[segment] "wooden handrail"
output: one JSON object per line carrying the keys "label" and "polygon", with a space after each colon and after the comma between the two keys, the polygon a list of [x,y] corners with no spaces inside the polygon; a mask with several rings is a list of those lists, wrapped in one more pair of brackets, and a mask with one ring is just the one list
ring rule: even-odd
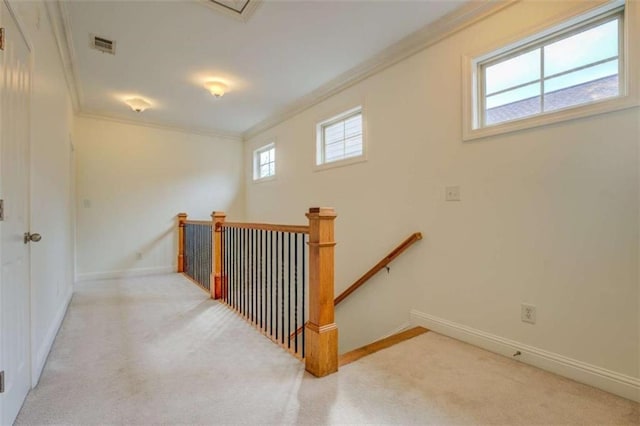
{"label": "wooden handrail", "polygon": [[220,226],[224,228],[234,228],[251,229],[273,231],[284,232],[309,234],[309,226],[299,225],[283,225],[275,224],[255,223],[233,222],[226,222],[220,225]]}
{"label": "wooden handrail", "polygon": [[[353,284],[334,299],[334,306],[336,306],[364,284],[378,272],[385,267],[417,241],[423,238],[421,232],[416,232],[411,235],[368,271]],[[290,339],[294,337],[302,331],[302,326],[289,335]]]}
{"label": "wooden handrail", "polygon": [[378,272],[385,267],[417,241],[422,239],[422,235],[419,231],[410,236],[368,271],[349,287],[334,299],[334,306],[336,306],[364,284]]}

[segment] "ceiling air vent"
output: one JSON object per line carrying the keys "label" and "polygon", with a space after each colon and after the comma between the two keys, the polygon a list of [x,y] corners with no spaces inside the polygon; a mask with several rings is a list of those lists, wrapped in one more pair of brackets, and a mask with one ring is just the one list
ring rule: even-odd
{"label": "ceiling air vent", "polygon": [[92,48],[105,53],[115,54],[115,42],[106,38],[98,36],[91,34],[90,37],[90,44],[91,48]]}

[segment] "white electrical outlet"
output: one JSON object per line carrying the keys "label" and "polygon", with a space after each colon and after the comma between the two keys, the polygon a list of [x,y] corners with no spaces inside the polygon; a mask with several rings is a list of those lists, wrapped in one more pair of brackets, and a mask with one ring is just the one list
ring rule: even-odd
{"label": "white electrical outlet", "polygon": [[446,201],[460,201],[460,187],[458,186],[446,186],[445,189]]}
{"label": "white electrical outlet", "polygon": [[536,322],[536,306],[528,304],[521,304],[521,318],[522,322],[530,323],[531,324],[535,324]]}

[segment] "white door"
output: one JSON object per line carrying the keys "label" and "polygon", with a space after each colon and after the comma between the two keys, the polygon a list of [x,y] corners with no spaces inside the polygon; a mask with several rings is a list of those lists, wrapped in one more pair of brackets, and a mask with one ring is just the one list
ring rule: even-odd
{"label": "white door", "polygon": [[13,423],[30,388],[30,308],[29,245],[25,243],[24,234],[29,231],[29,148],[30,50],[5,2],[0,0],[0,27],[4,28],[5,36],[4,50],[0,52],[0,197],[3,201],[4,220],[0,222],[0,370],[4,372],[4,392],[0,394],[0,424],[9,425]]}

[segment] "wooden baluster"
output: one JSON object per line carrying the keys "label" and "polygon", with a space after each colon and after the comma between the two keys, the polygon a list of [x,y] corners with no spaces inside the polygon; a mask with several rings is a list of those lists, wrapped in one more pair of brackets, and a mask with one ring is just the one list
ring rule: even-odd
{"label": "wooden baluster", "polygon": [[333,208],[310,208],[307,215],[309,222],[309,320],[306,326],[305,347],[305,364],[306,370],[315,376],[322,377],[338,371],[338,331],[334,319],[334,222],[336,215]]}
{"label": "wooden baluster", "polygon": [[225,221],[226,216],[224,212],[217,212],[213,211],[211,215],[212,219],[214,232],[212,234],[213,241],[212,262],[213,267],[212,272],[212,277],[211,281],[213,284],[211,287],[211,297],[214,299],[218,299],[221,297],[222,293],[223,284],[226,285],[226,277],[222,277],[222,264],[223,260],[222,245],[222,228],[221,226]]}
{"label": "wooden baluster", "polygon": [[184,228],[187,217],[187,213],[180,213],[177,215],[178,219],[178,247],[177,268],[177,272],[180,273],[184,272],[184,265],[185,267],[184,258],[185,236]]}

